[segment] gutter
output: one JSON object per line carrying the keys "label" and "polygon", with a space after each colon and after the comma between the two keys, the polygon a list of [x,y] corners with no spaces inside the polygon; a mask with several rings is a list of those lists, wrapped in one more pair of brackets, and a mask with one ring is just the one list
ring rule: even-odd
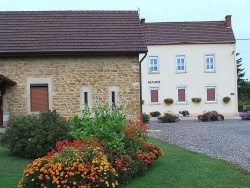
{"label": "gutter", "polygon": [[140,61],[139,63],[140,63],[139,67],[140,75],[140,119],[143,123],[142,105],[142,80],[141,65],[142,61],[146,58],[147,54],[147,53],[146,51],[143,57]]}

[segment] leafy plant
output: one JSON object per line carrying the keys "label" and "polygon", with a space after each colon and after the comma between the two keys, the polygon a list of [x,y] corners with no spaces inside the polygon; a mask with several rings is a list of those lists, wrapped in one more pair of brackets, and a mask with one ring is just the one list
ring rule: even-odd
{"label": "leafy plant", "polygon": [[182,114],[184,117],[189,116],[189,112],[186,110],[182,111],[179,111],[179,114]]}
{"label": "leafy plant", "polygon": [[1,142],[2,146],[7,147],[13,155],[17,156],[26,157],[32,158],[41,157],[45,155],[55,147],[57,141],[67,139],[71,140],[72,136],[70,135],[70,131],[69,122],[55,111],[46,111],[41,113],[37,116],[33,115],[21,116],[12,116],[8,122],[6,132],[2,135]]}
{"label": "leafy plant", "polygon": [[231,98],[227,96],[225,97],[223,97],[223,102],[227,104],[230,100]]}
{"label": "leafy plant", "polygon": [[198,121],[206,122],[207,121],[222,121],[224,120],[224,116],[222,114],[218,114],[218,112],[216,111],[211,111],[207,112],[202,115],[198,115],[197,118],[198,116]]}
{"label": "leafy plant", "polygon": [[191,99],[193,101],[191,102],[197,103],[201,102],[201,98],[196,97]]}
{"label": "leafy plant", "polygon": [[148,123],[150,119],[148,114],[144,113],[143,114],[143,123],[147,124]]}
{"label": "leafy plant", "polygon": [[173,113],[168,112],[162,117],[158,117],[158,122],[161,123],[169,123],[178,122],[180,120],[177,116],[172,114]]}
{"label": "leafy plant", "polygon": [[144,104],[144,100],[141,100],[141,104]]}
{"label": "leafy plant", "polygon": [[146,142],[146,138],[147,128],[144,123],[125,119],[124,112],[119,108],[112,106],[106,105],[97,109],[92,112],[87,105],[84,109],[81,117],[75,116],[72,120],[72,133],[76,139],[72,142],[66,140],[57,142],[55,149],[50,152],[44,157],[36,160],[24,170],[23,177],[19,183],[19,188],[40,187],[116,187],[120,184],[127,183],[129,179],[147,170],[150,165],[154,163],[157,158],[162,155],[162,150],[157,146]]}
{"label": "leafy plant", "polygon": [[174,102],[172,98],[167,98],[163,100],[165,101],[164,102],[168,105],[172,104]]}
{"label": "leafy plant", "polygon": [[162,114],[158,111],[153,111],[155,112],[150,112],[151,117],[157,117],[161,115]]}

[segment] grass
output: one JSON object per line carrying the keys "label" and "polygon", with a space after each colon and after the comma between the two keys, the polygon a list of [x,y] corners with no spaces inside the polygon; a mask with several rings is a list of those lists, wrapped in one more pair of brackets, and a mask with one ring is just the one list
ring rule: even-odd
{"label": "grass", "polygon": [[[165,188],[169,187],[174,188],[238,188],[250,188],[250,174],[222,160],[214,159],[204,155],[195,153],[167,143],[154,139],[150,139],[151,142],[160,146],[164,151],[164,155],[144,174],[131,180],[128,185],[121,186],[121,188],[129,187],[130,188]],[[0,147],[0,187],[9,188],[16,188],[18,183],[21,178],[23,171],[27,164],[31,162],[31,159],[25,159],[11,156],[7,149]]]}
{"label": "grass", "polygon": [[27,165],[28,164],[33,160],[31,159],[26,159],[18,157],[11,156],[11,155],[8,149],[1,147],[0,148],[0,188],[16,188],[20,179],[21,179],[23,172],[23,171]]}

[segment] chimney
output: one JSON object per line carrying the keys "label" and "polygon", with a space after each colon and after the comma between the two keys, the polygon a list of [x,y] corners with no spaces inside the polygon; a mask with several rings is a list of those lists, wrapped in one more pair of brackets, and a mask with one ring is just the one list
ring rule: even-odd
{"label": "chimney", "polygon": [[227,28],[231,28],[232,27],[231,22],[231,15],[227,15],[225,18],[225,23]]}
{"label": "chimney", "polygon": [[142,27],[146,27],[145,18],[142,18],[141,21],[141,25]]}

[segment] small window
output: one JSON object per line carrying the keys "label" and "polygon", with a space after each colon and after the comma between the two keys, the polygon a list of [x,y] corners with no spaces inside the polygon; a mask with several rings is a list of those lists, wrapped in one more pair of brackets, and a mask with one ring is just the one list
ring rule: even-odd
{"label": "small window", "polygon": [[117,106],[122,105],[121,103],[120,105],[119,96],[119,88],[117,87],[111,86],[113,87],[109,87],[109,103],[114,105]]}
{"label": "small window", "polygon": [[159,64],[158,57],[156,56],[150,56],[149,59],[149,73],[158,73],[159,71]]}
{"label": "small window", "polygon": [[216,87],[217,86],[206,86],[206,102],[212,102],[212,103],[217,101],[216,92],[217,94]]}
{"label": "small window", "polygon": [[177,87],[177,99],[178,103],[187,103],[187,88],[185,87]]}
{"label": "small window", "polygon": [[30,85],[30,94],[31,108],[31,112],[36,112],[45,111],[49,109],[48,85]]}
{"label": "small window", "polygon": [[111,96],[112,100],[112,104],[116,105],[114,104],[116,104],[116,100],[114,99],[116,99],[116,95],[115,91],[112,91],[111,95],[113,96]]}
{"label": "small window", "polygon": [[150,90],[150,103],[155,104],[159,104],[159,100],[160,102],[159,97],[159,93],[160,95],[159,91],[159,87],[151,87]]}
{"label": "small window", "polygon": [[185,56],[183,55],[178,55],[180,56],[176,56],[176,72],[186,72],[186,63]]}
{"label": "small window", "polygon": [[205,72],[215,72],[215,60],[214,55],[206,55],[205,58]]}
{"label": "small window", "polygon": [[84,92],[84,104],[87,105],[88,105],[88,92]]}

